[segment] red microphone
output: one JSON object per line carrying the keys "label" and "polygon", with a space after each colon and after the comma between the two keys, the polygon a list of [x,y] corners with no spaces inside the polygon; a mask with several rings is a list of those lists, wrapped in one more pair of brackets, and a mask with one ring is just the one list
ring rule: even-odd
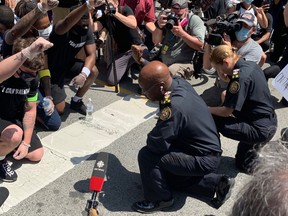
{"label": "red microphone", "polygon": [[101,191],[103,186],[107,169],[108,165],[108,157],[109,157],[108,153],[103,152],[99,152],[101,153],[98,153],[91,177],[90,180],[89,188],[92,192],[93,191],[92,197],[89,201],[88,199],[85,210],[90,214],[88,215],[98,215],[98,213],[97,209],[98,203],[96,199],[97,197],[97,193]]}

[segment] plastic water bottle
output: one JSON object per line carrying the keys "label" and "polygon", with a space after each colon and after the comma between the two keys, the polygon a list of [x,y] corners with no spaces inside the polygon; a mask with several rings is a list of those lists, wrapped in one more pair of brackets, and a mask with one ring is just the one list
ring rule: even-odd
{"label": "plastic water bottle", "polygon": [[86,105],[86,121],[92,122],[91,121],[93,120],[93,116],[92,115],[94,110],[94,106],[93,106],[91,98],[90,99],[89,97],[88,102]]}
{"label": "plastic water bottle", "polygon": [[43,100],[42,104],[43,106],[44,112],[45,110],[46,115],[50,116],[52,113],[50,114],[48,114],[48,112],[51,108],[51,105],[47,99],[47,98],[44,97]]}

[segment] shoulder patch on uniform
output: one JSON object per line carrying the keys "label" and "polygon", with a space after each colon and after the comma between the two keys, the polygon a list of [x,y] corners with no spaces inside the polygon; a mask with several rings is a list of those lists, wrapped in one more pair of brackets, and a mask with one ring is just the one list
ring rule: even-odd
{"label": "shoulder patch on uniform", "polygon": [[172,113],[171,109],[169,108],[171,107],[166,107],[164,108],[163,108],[160,114],[160,119],[163,121],[167,120],[171,117]]}
{"label": "shoulder patch on uniform", "polygon": [[237,93],[240,89],[240,85],[238,81],[233,81],[230,86],[229,88],[229,92],[233,94]]}
{"label": "shoulder patch on uniform", "polygon": [[239,73],[240,69],[234,69],[233,72],[232,79],[238,79],[239,77]]}
{"label": "shoulder patch on uniform", "polygon": [[164,95],[163,99],[161,100],[161,104],[166,104],[166,105],[171,103],[171,91],[167,91]]}

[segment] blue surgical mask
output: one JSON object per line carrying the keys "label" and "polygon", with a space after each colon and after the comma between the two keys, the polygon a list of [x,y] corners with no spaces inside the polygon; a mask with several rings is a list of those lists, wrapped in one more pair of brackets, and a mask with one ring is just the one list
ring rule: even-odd
{"label": "blue surgical mask", "polygon": [[251,5],[254,0],[243,0],[243,2],[245,2],[247,4]]}
{"label": "blue surgical mask", "polygon": [[249,34],[249,32],[250,30],[244,27],[243,26],[240,30],[235,32],[236,39],[241,42],[242,41],[246,40],[248,38]]}
{"label": "blue surgical mask", "polygon": [[39,36],[45,39],[48,39],[50,34],[52,31],[52,25],[50,25],[50,26],[44,29],[40,30],[38,30],[38,32]]}

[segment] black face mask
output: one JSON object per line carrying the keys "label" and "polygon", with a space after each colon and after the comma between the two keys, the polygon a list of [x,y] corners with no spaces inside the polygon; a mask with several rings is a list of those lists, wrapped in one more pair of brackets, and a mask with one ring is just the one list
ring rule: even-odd
{"label": "black face mask", "polygon": [[82,26],[78,25],[76,26],[73,27],[73,28],[76,33],[81,36],[83,36],[87,35],[88,29],[90,28],[83,28]]}

